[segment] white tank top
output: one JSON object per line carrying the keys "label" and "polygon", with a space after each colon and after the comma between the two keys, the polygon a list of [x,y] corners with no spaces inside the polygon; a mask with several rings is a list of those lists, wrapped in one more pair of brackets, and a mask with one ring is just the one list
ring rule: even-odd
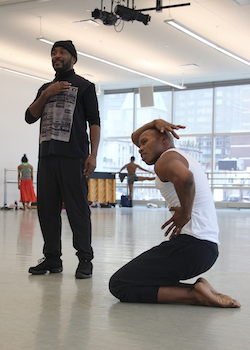
{"label": "white tank top", "polygon": [[[218,226],[216,212],[213,199],[206,175],[200,165],[195,159],[185,152],[178,149],[172,148],[161,154],[163,155],[167,152],[174,151],[183,156],[187,161],[189,165],[189,170],[193,173],[195,184],[195,194],[191,216],[191,220],[181,229],[181,234],[187,234],[195,237],[199,239],[208,240],[213,242],[219,244],[218,236],[219,232],[219,228]],[[169,208],[177,206],[180,207],[180,202],[172,182],[162,182],[157,175],[155,181],[156,186],[160,191],[167,203]]]}

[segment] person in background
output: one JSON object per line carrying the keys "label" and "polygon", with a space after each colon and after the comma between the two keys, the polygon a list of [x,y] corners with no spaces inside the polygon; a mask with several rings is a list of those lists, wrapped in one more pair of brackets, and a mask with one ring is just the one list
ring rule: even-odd
{"label": "person in background", "polygon": [[36,202],[37,201],[33,185],[33,166],[28,163],[28,159],[25,153],[21,160],[22,164],[21,163],[18,167],[18,188],[20,191],[20,202],[22,202],[24,211],[27,208],[25,207],[30,208],[29,204],[32,202]]}
{"label": "person in background", "polygon": [[52,65],[56,73],[53,81],[45,84],[40,88],[34,101],[28,108],[25,115],[26,122],[30,124],[40,120],[40,137],[37,185],[37,203],[38,215],[44,242],[43,250],[44,258],[35,266],[29,268],[29,273],[36,275],[41,275],[47,272],[54,273],[60,273],[63,269],[61,257],[62,253],[61,244],[61,219],[62,203],[64,202],[68,218],[73,235],[73,243],[79,262],[75,274],[76,279],[83,279],[92,277],[92,268],[93,250],[91,244],[91,225],[90,210],[88,200],[88,176],[96,169],[96,160],[100,136],[100,121],[97,98],[94,84],[76,74],[73,68],[77,60],[77,52],[71,40],[56,41],[51,50],[51,57]]}
{"label": "person in background", "polygon": [[158,120],[146,124],[132,134],[132,140],[139,150],[142,160],[149,165],[154,165],[156,176],[155,184],[165,199],[172,214],[171,218],[160,227],[166,229],[165,236],[169,235],[169,239],[136,257],[116,272],[111,278],[109,284],[110,292],[122,302],[153,303],[173,303],[231,308],[239,308],[240,304],[237,300],[218,292],[202,277],[198,278],[195,283],[184,283],[183,281],[196,277],[210,269],[218,258],[219,230],[214,203],[210,188],[205,174],[199,163],[195,159],[185,152],[175,148],[172,137],[168,131],[163,129],[165,124],[163,120]]}
{"label": "person in background", "polygon": [[155,173],[148,170],[147,170],[136,164],[135,163],[135,157],[133,156],[132,155],[130,163],[127,164],[122,167],[119,173],[119,176],[124,169],[127,169],[127,178],[129,189],[129,191],[130,207],[134,206],[133,205],[132,199],[133,201],[133,185],[135,181],[144,181],[146,180],[151,181],[155,179],[155,177],[149,177],[137,176],[136,174],[136,170],[139,169],[146,172],[153,174]]}

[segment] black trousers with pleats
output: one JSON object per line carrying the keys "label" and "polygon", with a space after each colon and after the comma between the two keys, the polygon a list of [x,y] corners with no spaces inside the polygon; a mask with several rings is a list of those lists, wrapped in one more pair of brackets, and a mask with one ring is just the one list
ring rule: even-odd
{"label": "black trousers with pleats", "polygon": [[38,164],[37,187],[37,193],[38,215],[44,241],[43,252],[46,258],[53,260],[59,258],[62,254],[61,231],[61,220],[62,202],[64,202],[68,218],[73,235],[73,245],[77,252],[76,253],[80,260],[91,260],[93,257],[93,251],[91,245],[91,225],[90,212],[88,200],[88,180],[83,175],[84,159],[58,156],[52,156],[41,157]]}
{"label": "black trousers with pleats", "polygon": [[111,278],[109,284],[110,292],[121,301],[126,302],[139,302],[156,303],[159,287],[164,286],[177,286],[180,281],[189,279],[199,275],[210,269],[215,262],[218,256],[218,248],[217,244],[209,241],[203,240],[184,234],[179,234],[178,236],[155,247],[143,253],[128,263],[116,272]]}

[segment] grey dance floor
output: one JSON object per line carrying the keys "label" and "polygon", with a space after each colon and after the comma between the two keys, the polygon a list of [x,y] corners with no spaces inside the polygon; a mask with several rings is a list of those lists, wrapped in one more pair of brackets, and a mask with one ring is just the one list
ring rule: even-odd
{"label": "grey dance floor", "polygon": [[108,288],[109,277],[121,266],[143,251],[165,240],[160,228],[170,215],[164,207],[158,209],[135,206],[134,208],[92,209],[93,235],[93,246],[95,253],[93,278],[86,280],[76,280],[74,275],[77,264],[77,258],[72,247],[72,236],[65,211],[62,212],[62,224],[63,257],[64,270],[62,274],[49,274],[41,276],[32,276],[27,273],[29,267],[35,265],[38,259],[42,257],[41,251],[43,243],[35,210],[29,211],[0,211],[0,350],[79,350],[85,349],[94,350],[98,349],[141,350],[163,349],[210,350],[245,350],[250,348],[250,300],[249,296],[250,282],[250,210],[217,209],[220,231],[220,255],[215,265],[204,275],[216,289],[239,300],[242,305],[241,309],[227,309],[182,305],[166,305],[121,303],[110,294]]}

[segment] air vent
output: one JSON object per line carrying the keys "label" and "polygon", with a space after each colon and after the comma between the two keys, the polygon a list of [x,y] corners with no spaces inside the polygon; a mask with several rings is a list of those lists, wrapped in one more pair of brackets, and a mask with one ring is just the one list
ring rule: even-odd
{"label": "air vent", "polygon": [[188,69],[199,68],[199,66],[195,64],[187,64],[183,65],[178,66],[183,69]]}

